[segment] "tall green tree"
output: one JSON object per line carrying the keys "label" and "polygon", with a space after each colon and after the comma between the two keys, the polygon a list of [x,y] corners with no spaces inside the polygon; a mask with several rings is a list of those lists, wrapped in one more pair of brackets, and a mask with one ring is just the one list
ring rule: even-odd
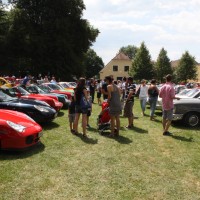
{"label": "tall green tree", "polygon": [[186,51],[182,56],[178,65],[177,68],[176,72],[177,78],[178,81],[182,81],[187,82],[188,79],[194,79],[194,81],[197,77],[197,62],[196,62],[194,57],[190,55],[188,51]]}
{"label": "tall green tree", "polygon": [[166,76],[168,74],[172,74],[173,72],[170,62],[170,60],[167,55],[167,51],[163,48],[161,49],[156,62],[155,67],[155,75],[158,81],[159,80],[161,82],[165,81],[164,80],[164,76]]}
{"label": "tall green tree", "polygon": [[4,7],[4,3],[3,5],[1,1],[0,4],[0,59],[1,73],[5,73],[7,72],[6,68],[7,68],[8,57],[9,57],[7,50],[8,49],[7,44],[7,36],[9,29],[10,23],[9,12],[5,11]]}
{"label": "tall green tree", "polygon": [[11,44],[13,42],[19,43],[16,46],[18,49],[12,49],[12,52],[19,52],[18,59],[19,63],[26,63],[31,72],[35,74],[39,72],[43,74],[48,73],[54,74],[58,78],[65,80],[69,78],[73,75],[79,76],[83,74],[85,70],[82,64],[85,54],[95,40],[99,33],[98,29],[91,26],[87,20],[82,18],[85,6],[82,0],[74,0],[76,1],[66,0],[10,0],[15,6],[16,12],[14,16],[14,21],[9,36]]}
{"label": "tall green tree", "polygon": [[133,58],[133,63],[130,71],[130,75],[134,77],[135,80],[140,80],[144,79],[148,80],[152,79],[153,75],[153,65],[151,59],[151,55],[150,57],[149,51],[146,46],[144,42],[142,42],[140,48],[138,49],[134,59]]}
{"label": "tall green tree", "polygon": [[84,63],[85,69],[85,74],[86,78],[91,78],[99,74],[99,72],[104,66],[104,62],[103,64],[102,58],[99,57],[93,49],[89,49],[85,55]]}
{"label": "tall green tree", "polygon": [[135,56],[138,49],[136,46],[132,45],[129,45],[125,47],[121,47],[119,51],[120,52],[122,52],[126,55],[131,59],[133,59]]}

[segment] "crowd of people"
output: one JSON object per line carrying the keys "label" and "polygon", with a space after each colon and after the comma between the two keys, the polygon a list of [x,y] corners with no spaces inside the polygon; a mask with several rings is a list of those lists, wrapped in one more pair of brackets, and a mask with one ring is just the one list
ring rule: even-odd
{"label": "crowd of people", "polygon": [[[109,107],[110,123],[110,137],[115,137],[119,135],[120,127],[120,115],[122,115],[126,118],[128,123],[126,127],[128,129],[132,129],[134,126],[134,118],[133,109],[135,96],[138,96],[140,103],[142,116],[146,116],[145,110],[146,106],[147,98],[149,99],[150,109],[150,119],[151,121],[155,120],[155,115],[156,103],[159,95],[163,100],[163,118],[162,122],[163,126],[163,135],[170,135],[169,128],[170,127],[173,115],[173,99],[179,99],[175,97],[175,92],[174,87],[172,83],[172,77],[170,74],[165,77],[167,82],[162,86],[160,90],[157,87],[155,79],[152,79],[149,86],[146,84],[146,80],[143,79],[138,88],[133,81],[133,77],[123,78],[122,81],[113,79],[113,76],[106,76],[104,81],[91,79],[88,81],[84,78],[80,78],[77,82],[77,86],[74,90],[74,95],[72,98],[72,102],[69,108],[69,119],[71,132],[76,135],[78,132],[78,125],[81,114],[82,114],[82,133],[84,137],[88,137],[87,134],[87,127],[90,127],[89,122],[89,118],[92,112],[92,105],[94,102],[95,94],[96,90],[97,103],[101,106],[102,102],[101,98],[108,103]],[[83,96],[88,102],[89,107],[82,107],[82,100]]]}
{"label": "crowd of people", "polygon": [[[80,78],[77,82],[77,86],[74,90],[74,96],[72,96],[71,103],[69,107],[69,117],[70,129],[73,134],[78,134],[78,125],[81,114],[82,116],[82,133],[84,137],[87,137],[87,128],[90,128],[89,119],[92,114],[92,105],[95,100],[95,92],[96,94],[97,102],[100,106],[102,103],[102,99],[107,102],[109,106],[110,124],[111,124],[110,128],[111,130],[110,137],[114,137],[119,135],[120,125],[120,115],[124,114],[123,115],[127,120],[127,124],[126,128],[131,130],[134,126],[134,115],[133,110],[135,95],[139,98],[141,108],[141,112],[142,116],[146,116],[145,110],[146,108],[147,98],[150,106],[150,119],[151,121],[155,120],[155,112],[158,96],[162,97],[163,107],[163,135],[170,135],[169,129],[173,116],[173,99],[179,99],[175,97],[175,93],[174,86],[172,82],[172,77],[170,74],[165,77],[167,82],[162,86],[160,90],[158,88],[155,79],[152,79],[148,85],[144,79],[141,82],[138,87],[133,81],[133,77],[125,77],[121,80],[114,80],[112,76],[106,76],[104,80],[96,80],[92,78],[88,80],[84,78]],[[28,75],[23,78],[21,85],[25,86],[31,82],[34,82],[34,78],[30,75]],[[45,76],[41,80],[44,82],[57,83],[56,79],[53,75],[52,77]],[[89,106],[83,108],[81,103],[83,96],[87,102]]]}

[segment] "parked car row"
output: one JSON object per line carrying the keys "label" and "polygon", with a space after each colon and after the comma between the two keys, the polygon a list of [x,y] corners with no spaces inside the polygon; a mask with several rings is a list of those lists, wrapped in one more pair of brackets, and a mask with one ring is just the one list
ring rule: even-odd
{"label": "parked car row", "polygon": [[40,85],[34,85],[32,84],[27,86],[21,85],[14,86],[10,84],[4,79],[0,79],[1,80],[0,91],[0,149],[14,149],[18,150],[30,147],[38,143],[42,134],[42,127],[38,123],[44,123],[51,121],[57,117],[57,115],[61,108],[68,108],[73,91],[74,91],[72,85],[68,90],[64,88],[59,84],[43,83]]}
{"label": "parked car row", "polygon": [[[57,115],[61,108],[68,108],[70,101],[72,95],[74,91],[74,86],[64,82],[62,82],[63,86],[61,85],[62,84],[43,83],[40,85],[33,85],[33,84],[26,86],[19,84],[14,86],[6,80],[0,77],[0,149],[14,149],[18,150],[30,147],[38,143],[42,134],[42,127],[37,123],[49,122],[56,118]],[[62,87],[64,86],[69,87],[67,88]]]}

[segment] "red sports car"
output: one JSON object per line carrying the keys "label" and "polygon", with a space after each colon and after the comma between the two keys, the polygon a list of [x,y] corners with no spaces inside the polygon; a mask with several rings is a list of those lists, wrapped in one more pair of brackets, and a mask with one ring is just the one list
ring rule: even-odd
{"label": "red sports car", "polygon": [[38,94],[32,94],[27,91],[21,87],[17,86],[18,87],[7,88],[6,91],[8,91],[11,95],[16,96],[20,98],[27,99],[32,99],[36,100],[45,101],[47,103],[52,107],[58,112],[63,106],[63,104],[57,100],[55,99],[59,99],[55,96],[55,97],[46,96]]}
{"label": "red sports car", "polygon": [[40,137],[42,136],[42,129],[40,125],[38,124],[31,118],[25,114],[20,112],[8,110],[0,109],[0,149],[8,150],[9,149],[18,150],[27,148],[32,146],[36,144],[40,141]]}

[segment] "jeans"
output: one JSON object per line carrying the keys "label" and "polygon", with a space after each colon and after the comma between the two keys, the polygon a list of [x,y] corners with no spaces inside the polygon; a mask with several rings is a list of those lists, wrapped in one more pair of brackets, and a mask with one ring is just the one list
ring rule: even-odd
{"label": "jeans", "polygon": [[156,110],[156,105],[158,97],[149,97],[150,111],[150,117],[153,117],[154,116],[155,108]]}
{"label": "jeans", "polygon": [[140,98],[140,103],[142,111],[143,113],[145,111],[147,99],[145,96],[144,98]]}

